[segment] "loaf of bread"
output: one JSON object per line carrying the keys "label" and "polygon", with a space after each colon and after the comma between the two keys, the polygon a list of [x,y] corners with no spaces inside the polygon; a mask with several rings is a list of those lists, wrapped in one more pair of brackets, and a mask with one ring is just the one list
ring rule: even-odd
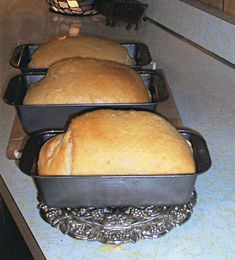
{"label": "loaf of bread", "polygon": [[44,78],[29,88],[24,99],[24,104],[68,104],[91,103],[143,103],[151,101],[150,95],[139,74],[134,70],[126,65],[114,62],[87,58],[72,58],[62,60],[50,66],[46,75]]}
{"label": "loaf of bread", "polygon": [[151,112],[130,110],[128,111],[106,109],[108,110],[97,110],[86,113],[73,119],[70,124],[66,132],[51,138],[43,145],[40,151],[38,165],[38,171],[39,175],[146,175],[195,173],[195,165],[191,148],[186,141],[171,124],[160,116]]}
{"label": "loaf of bread", "polygon": [[128,65],[134,65],[134,60],[129,57],[127,49],[118,43],[114,41],[98,37],[87,35],[83,35],[68,37],[63,37],[51,40],[48,42],[43,44],[34,52],[28,65],[31,68],[48,68],[52,64],[60,60],[65,58],[78,57],[86,57],[114,61]]}

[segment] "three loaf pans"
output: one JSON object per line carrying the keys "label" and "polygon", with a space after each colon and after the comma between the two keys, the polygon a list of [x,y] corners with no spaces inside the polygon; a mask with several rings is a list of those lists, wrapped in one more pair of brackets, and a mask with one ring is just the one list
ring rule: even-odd
{"label": "three loaf pans", "polygon": [[212,164],[206,142],[202,136],[193,130],[183,129],[178,130],[182,137],[189,141],[191,145],[196,166],[196,174],[182,174],[178,175],[174,174],[160,175],[158,174],[149,176],[144,174],[136,176],[117,176],[113,175],[107,176],[39,176],[37,170],[37,162],[40,149],[44,142],[50,138],[66,130],[67,123],[72,116],[88,111],[99,108],[126,109],[146,110],[155,112],[159,103],[163,103],[169,96],[167,83],[164,74],[161,70],[150,70],[142,67],[151,63],[151,56],[147,48],[144,44],[134,43],[123,43],[123,46],[127,48],[130,57],[136,59],[136,64],[135,68],[142,78],[146,87],[150,91],[152,98],[152,102],[145,104],[116,104],[58,105],[46,105],[42,106],[36,105],[23,105],[23,99],[29,85],[36,82],[45,76],[47,69],[45,68],[31,69],[27,67],[33,52],[40,46],[35,44],[29,44],[18,46],[14,52],[11,61],[11,65],[20,69],[23,74],[13,77],[10,81],[4,96],[4,100],[9,104],[15,106],[25,132],[30,135],[22,151],[22,155],[18,162],[19,167],[22,172],[32,177],[38,190],[40,199],[45,202],[48,206],[60,208],[70,207],[74,208],[79,207],[109,207],[132,206],[169,205],[180,205],[186,203],[190,200],[198,175],[208,170]]}

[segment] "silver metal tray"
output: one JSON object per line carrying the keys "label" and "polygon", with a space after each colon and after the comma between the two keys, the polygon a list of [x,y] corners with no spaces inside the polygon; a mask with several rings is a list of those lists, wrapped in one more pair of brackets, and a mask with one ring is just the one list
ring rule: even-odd
{"label": "silver metal tray", "polygon": [[91,207],[85,208],[52,208],[41,202],[38,205],[40,216],[53,227],[58,228],[63,233],[77,239],[92,241],[98,241],[107,244],[114,244],[116,245],[130,242],[134,243],[142,239],[151,239],[160,237],[170,232],[174,228],[183,224],[190,218],[196,203],[197,196],[196,191],[193,191],[189,202],[185,204],[176,206],[160,206],[138,207],[98,208]]}

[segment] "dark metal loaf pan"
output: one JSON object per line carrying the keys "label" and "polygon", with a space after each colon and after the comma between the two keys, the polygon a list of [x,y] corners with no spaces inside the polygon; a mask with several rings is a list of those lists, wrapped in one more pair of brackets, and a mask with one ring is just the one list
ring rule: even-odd
{"label": "dark metal loaf pan", "polygon": [[[47,68],[29,68],[28,65],[31,59],[33,52],[41,45],[37,44],[24,44],[26,45],[21,45],[17,46],[13,52],[10,62],[10,64],[14,67],[19,69],[24,73],[28,73],[43,72],[47,71]],[[130,67],[139,68],[140,68],[149,64],[152,60],[148,47],[145,44],[141,43],[136,43],[130,42],[132,43],[121,43],[121,45],[127,49],[129,57],[135,60],[136,64]]]}
{"label": "dark metal loaf pan", "polygon": [[68,119],[74,115],[78,115],[86,111],[103,108],[122,109],[132,109],[145,110],[155,112],[157,104],[158,103],[167,99],[169,95],[168,95],[166,79],[162,71],[150,70],[137,70],[150,93],[152,98],[151,102],[147,103],[129,103],[115,104],[111,103],[107,104],[77,104],[43,105],[23,105],[23,100],[28,88],[31,84],[35,83],[44,77],[47,73],[35,74],[24,74],[15,76],[10,79],[9,83],[4,96],[4,100],[7,104],[15,106],[25,132],[29,134],[40,130],[53,129],[65,129]]}
{"label": "dark metal loaf pan", "polygon": [[37,162],[40,149],[44,142],[50,138],[61,132],[57,131],[53,131],[40,133],[31,136],[27,142],[22,152],[22,156],[19,162],[19,167],[22,172],[30,176],[34,179],[36,186],[38,190],[40,199],[50,206],[59,208],[70,207],[85,207],[92,206],[96,207],[111,206],[115,207],[120,206],[175,205],[183,204],[189,201],[198,175],[208,170],[211,165],[211,161],[208,149],[205,141],[201,135],[191,130],[179,130],[180,134],[191,143],[196,166],[196,174],[191,174],[176,175],[174,174],[162,175],[122,176],[39,176],[37,173]]}

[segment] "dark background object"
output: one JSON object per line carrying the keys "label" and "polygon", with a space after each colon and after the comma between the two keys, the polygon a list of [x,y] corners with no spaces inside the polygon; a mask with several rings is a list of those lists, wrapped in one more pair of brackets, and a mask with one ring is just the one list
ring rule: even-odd
{"label": "dark background object", "polygon": [[106,0],[100,1],[102,0],[97,0],[96,2],[95,0],[95,5],[98,12],[106,17],[106,25],[114,26],[121,22],[127,23],[127,25],[126,29],[130,29],[132,25],[135,25],[135,29],[138,29],[140,23],[142,19],[143,18],[148,5],[135,0]]}
{"label": "dark background object", "polygon": [[0,259],[5,260],[32,260],[33,258],[29,250],[18,229],[5,203],[0,194]]}
{"label": "dark background object", "polygon": [[46,0],[49,6],[49,10],[57,13],[67,15],[84,16],[93,15],[97,13],[97,12],[94,5],[94,0],[71,0],[73,1],[65,0]]}

